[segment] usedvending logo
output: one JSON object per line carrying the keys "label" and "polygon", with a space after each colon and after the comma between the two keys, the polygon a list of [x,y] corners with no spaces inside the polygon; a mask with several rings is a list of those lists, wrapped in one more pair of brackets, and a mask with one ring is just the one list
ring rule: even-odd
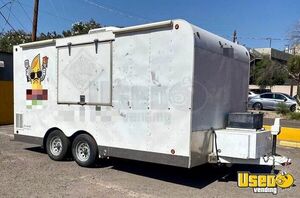
{"label": "usedvending logo", "polygon": [[238,172],[238,179],[237,184],[239,188],[253,188],[253,192],[256,193],[273,193],[274,195],[278,193],[278,188],[284,189],[289,188],[294,185],[294,179],[292,175],[288,173],[270,174],[252,174],[248,172]]}

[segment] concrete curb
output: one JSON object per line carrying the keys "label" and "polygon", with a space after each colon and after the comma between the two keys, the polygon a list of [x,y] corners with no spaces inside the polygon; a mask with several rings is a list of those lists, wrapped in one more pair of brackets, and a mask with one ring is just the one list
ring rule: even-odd
{"label": "concrete curb", "polygon": [[298,142],[284,141],[279,141],[279,145],[281,146],[290,147],[296,148],[300,148],[300,143]]}
{"label": "concrete curb", "polygon": [[[296,120],[292,120],[282,119],[280,121],[280,125],[283,127],[298,128],[300,128],[300,121]],[[264,118],[263,122],[265,126],[266,125],[270,126],[273,125],[274,121],[274,119],[270,118]]]}
{"label": "concrete curb", "polygon": [[[284,146],[296,148],[300,148],[300,128],[299,128],[281,127],[281,132],[278,136],[279,145]],[[268,125],[264,125],[264,127],[266,130],[270,130],[271,128],[272,127]]]}

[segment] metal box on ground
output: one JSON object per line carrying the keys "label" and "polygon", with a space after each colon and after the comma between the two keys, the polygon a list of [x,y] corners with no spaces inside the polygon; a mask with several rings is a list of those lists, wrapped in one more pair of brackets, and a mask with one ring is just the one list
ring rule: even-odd
{"label": "metal box on ground", "polygon": [[263,113],[242,112],[236,112],[234,113],[229,113],[228,118],[228,127],[233,128],[239,128],[256,129],[261,129],[263,126]]}
{"label": "metal box on ground", "polygon": [[257,159],[271,152],[271,141],[272,139],[270,131],[263,131],[252,129],[254,130],[246,129],[222,129],[220,130],[216,130],[217,142],[216,140],[217,147],[219,151],[219,156],[244,159]]}

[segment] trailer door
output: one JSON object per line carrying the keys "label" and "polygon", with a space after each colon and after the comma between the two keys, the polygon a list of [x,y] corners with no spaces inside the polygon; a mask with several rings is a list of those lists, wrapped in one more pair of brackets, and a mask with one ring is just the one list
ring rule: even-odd
{"label": "trailer door", "polygon": [[112,63],[111,56],[111,41],[98,42],[96,39],[91,41],[86,41],[83,43],[79,43],[73,44],[69,42],[61,46],[57,46],[58,58],[58,104],[103,105],[111,105],[111,68]]}

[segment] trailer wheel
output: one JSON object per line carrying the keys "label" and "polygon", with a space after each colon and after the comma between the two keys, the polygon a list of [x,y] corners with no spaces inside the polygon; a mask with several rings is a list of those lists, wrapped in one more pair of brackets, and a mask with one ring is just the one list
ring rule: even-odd
{"label": "trailer wheel", "polygon": [[52,160],[59,161],[63,160],[67,153],[70,146],[70,142],[68,138],[64,135],[62,131],[58,130],[53,130],[48,136],[46,142],[46,149],[49,156]]}
{"label": "trailer wheel", "polygon": [[75,160],[77,164],[83,167],[88,167],[92,166],[95,162],[98,155],[98,151],[97,144],[93,138],[90,135],[86,134],[81,134],[76,137],[75,138],[72,144],[72,153]]}

